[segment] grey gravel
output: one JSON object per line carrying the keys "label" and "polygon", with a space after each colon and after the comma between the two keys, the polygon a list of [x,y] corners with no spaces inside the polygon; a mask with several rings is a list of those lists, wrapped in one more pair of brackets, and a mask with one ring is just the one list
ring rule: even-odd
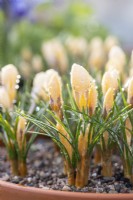
{"label": "grey gravel", "polygon": [[44,190],[50,190],[48,189],[67,191],[84,192],[84,193],[88,192],[93,193],[133,193],[133,189],[128,179],[123,178],[123,171],[120,160],[117,155],[113,157],[113,167],[114,177],[102,177],[101,173],[101,169],[102,169],[100,165],[94,166],[92,161],[90,176],[90,179],[87,186],[81,189],[77,189],[73,186],[67,186],[67,179],[63,172],[63,160],[59,152],[55,150],[54,146],[52,141],[48,140],[42,140],[37,142],[32,146],[31,150],[28,155],[27,163],[28,169],[28,175],[24,178],[16,176],[12,176],[10,173],[10,166],[7,157],[5,149],[1,147],[0,156],[0,180],[6,181],[25,186],[35,187],[40,188]]}

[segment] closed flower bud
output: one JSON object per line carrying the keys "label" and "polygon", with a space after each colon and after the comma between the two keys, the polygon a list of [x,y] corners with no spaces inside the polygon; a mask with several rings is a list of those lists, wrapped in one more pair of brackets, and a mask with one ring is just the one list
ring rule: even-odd
{"label": "closed flower bud", "polygon": [[114,104],[114,92],[113,88],[109,88],[105,95],[103,105],[103,113],[104,117],[106,117],[112,109]]}
{"label": "closed flower bud", "polygon": [[75,57],[79,57],[84,56],[87,51],[88,47],[88,45],[86,39],[82,37],[72,37],[72,36],[68,38],[67,39],[65,44],[71,56],[73,56],[75,59]]}
{"label": "closed flower bud", "polygon": [[52,110],[61,118],[62,118],[62,85],[60,76],[58,74],[54,74],[50,79],[49,83],[48,84],[48,92],[50,99],[50,105]]}
{"label": "closed flower bud", "polygon": [[28,62],[31,61],[32,57],[32,53],[30,49],[28,48],[23,48],[21,52],[21,55],[24,60]]}
{"label": "closed flower bud", "polygon": [[16,95],[16,88],[15,90],[16,83],[16,79],[17,81],[19,74],[18,76],[18,71],[14,65],[10,64],[2,68],[1,73],[1,78],[2,86],[3,84],[6,89],[8,93],[11,103],[13,103],[14,99],[15,101]]}
{"label": "closed flower bud", "polygon": [[125,124],[125,131],[126,133],[127,143],[130,147],[131,144],[132,134],[130,131],[132,131],[133,129],[131,122],[129,118],[127,118]]}
{"label": "closed flower bud", "polygon": [[90,67],[91,67],[98,70],[99,69],[100,69],[104,67],[105,59],[106,58],[105,55],[104,49],[100,48],[95,50],[94,50],[90,53],[89,62]]}
{"label": "closed flower bud", "polygon": [[92,115],[94,114],[98,101],[98,94],[95,84],[92,84],[89,90],[89,97],[88,102],[89,114]]}
{"label": "closed flower bud", "polygon": [[57,71],[53,69],[50,69],[45,71],[45,76],[44,87],[47,92],[48,92],[48,85],[51,77],[54,75],[58,76],[58,72]]}
{"label": "closed flower bud", "polygon": [[120,72],[123,72],[123,69],[126,63],[126,56],[123,50],[118,46],[113,46],[110,51],[109,54],[109,60],[113,60],[114,62],[118,62],[119,64],[119,66],[121,66]]}
{"label": "closed flower bud", "polygon": [[44,85],[46,75],[45,72],[39,72],[39,74],[38,72],[34,78],[33,82],[32,97],[36,100],[39,98],[45,101],[48,99],[48,96],[45,90]]}
{"label": "closed flower bud", "polygon": [[17,129],[17,133],[16,133],[18,145],[19,149],[22,150],[22,148],[25,148],[26,141],[25,138],[26,125],[26,121],[25,118],[24,118],[20,116],[18,120]]}
{"label": "closed flower bud", "polygon": [[2,86],[1,88],[0,86],[0,106],[5,110],[7,110],[8,108],[8,110],[12,108],[11,102],[10,101],[9,96],[6,89]]}
{"label": "closed flower bud", "polygon": [[133,77],[132,77],[129,82],[128,87],[128,91],[127,102],[133,106]]}
{"label": "closed flower bud", "polygon": [[86,69],[81,66],[77,64],[73,64],[71,72],[71,82],[73,93],[76,103],[80,110],[85,109],[87,108],[88,98],[89,93],[89,89],[93,81],[92,77],[89,74]]}
{"label": "closed flower bud", "polygon": [[23,78],[27,80],[29,79],[32,73],[32,69],[30,64],[28,62],[24,61],[20,62],[19,66],[19,70]]}
{"label": "closed flower bud", "polygon": [[42,70],[43,66],[43,64],[42,59],[40,55],[35,55],[32,59],[32,67],[35,72],[40,72]]}
{"label": "closed flower bud", "polygon": [[53,40],[51,40],[45,43],[43,43],[42,48],[42,52],[45,59],[50,68],[52,68],[56,69],[60,72],[62,73],[66,72],[68,65],[68,61],[66,53],[64,48],[60,41],[59,41],[55,39]]}
{"label": "closed flower bud", "polygon": [[114,91],[115,93],[118,89],[118,85],[119,75],[118,71],[114,69],[115,70],[108,71],[104,73],[102,80],[102,91],[104,95],[105,95],[109,88],[112,88]]}
{"label": "closed flower bud", "polygon": [[107,53],[109,52],[112,47],[118,45],[118,43],[119,43],[117,38],[114,36],[110,35],[105,39],[104,43],[105,49]]}
{"label": "closed flower bud", "polygon": [[90,45],[90,51],[94,51],[94,50],[103,48],[103,42],[101,38],[99,37],[95,37],[91,40]]}

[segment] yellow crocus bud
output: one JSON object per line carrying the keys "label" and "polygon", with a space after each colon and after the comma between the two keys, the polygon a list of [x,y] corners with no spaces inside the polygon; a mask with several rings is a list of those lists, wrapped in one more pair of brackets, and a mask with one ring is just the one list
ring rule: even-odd
{"label": "yellow crocus bud", "polygon": [[103,50],[104,49],[98,49],[96,50],[91,52],[89,59],[89,65],[92,67],[90,68],[100,69],[104,67],[105,59],[105,54]]}
{"label": "yellow crocus bud", "polygon": [[98,101],[98,94],[97,89],[95,85],[96,84],[92,84],[89,90],[89,97],[88,102],[89,114],[92,115],[94,114]]}
{"label": "yellow crocus bud", "polygon": [[2,86],[1,88],[0,86],[0,105],[4,110],[9,109],[11,109],[12,106],[10,101],[9,96],[6,89]]}
{"label": "yellow crocus bud", "polygon": [[40,72],[36,74],[33,81],[33,82],[32,97],[36,100],[39,98],[45,101],[48,99],[48,96],[45,90],[44,85],[46,75],[45,72]]}
{"label": "yellow crocus bud", "polygon": [[50,69],[45,71],[45,76],[44,87],[47,92],[48,92],[48,85],[51,77],[54,75],[58,76],[58,72],[57,71],[53,69]]}
{"label": "yellow crocus bud", "polygon": [[42,48],[42,52],[45,59],[50,68],[52,68],[56,69],[62,73],[64,73],[67,69],[68,65],[68,61],[67,57],[66,52],[62,44],[59,40],[55,39],[48,41],[45,43],[43,43]]}
{"label": "yellow crocus bud", "polygon": [[42,70],[43,66],[43,64],[42,59],[40,55],[35,55],[32,59],[32,67],[35,72],[40,72]]}
{"label": "yellow crocus bud", "polygon": [[109,88],[105,95],[103,105],[103,113],[105,117],[107,116],[112,109],[114,104],[114,92],[113,88]]}
{"label": "yellow crocus bud", "polygon": [[90,76],[86,69],[81,66],[77,64],[73,64],[72,66],[71,75],[71,83],[74,97],[77,105],[80,110],[88,108],[87,107],[87,103],[89,91],[90,86],[93,81],[92,77]]}
{"label": "yellow crocus bud", "polygon": [[133,77],[132,77],[129,82],[128,87],[128,93],[127,102],[133,106]]}
{"label": "yellow crocus bud", "polygon": [[125,124],[125,128],[127,129],[125,129],[127,141],[127,143],[130,147],[131,143],[132,135],[130,131],[132,131],[133,129],[131,122],[129,118],[127,118]]}
{"label": "yellow crocus bud", "polygon": [[110,35],[105,39],[104,43],[105,49],[107,53],[111,50],[112,47],[118,45],[119,44],[118,39],[114,36]]}
{"label": "yellow crocus bud", "polygon": [[116,59],[109,59],[107,63],[106,64],[106,71],[111,71],[115,69],[116,70],[121,74],[123,71],[123,67],[120,60]]}
{"label": "yellow crocus bud", "polygon": [[50,99],[50,105],[52,110],[61,118],[62,118],[62,102],[63,104],[62,99],[62,85],[60,76],[58,74],[54,74],[50,79],[49,83],[48,84],[48,92]]}
{"label": "yellow crocus bud", "polygon": [[16,135],[19,149],[22,150],[22,148],[25,148],[26,143],[25,136],[26,126],[26,122],[25,118],[20,116],[18,120],[17,128],[17,132]]}
{"label": "yellow crocus bud", "polygon": [[21,61],[19,65],[19,70],[23,78],[27,80],[29,79],[32,73],[32,69],[30,64],[29,63],[25,61]]}
{"label": "yellow crocus bud", "polygon": [[112,88],[114,91],[115,93],[118,89],[118,85],[119,75],[118,71],[114,69],[115,70],[108,71],[104,73],[102,80],[102,91],[104,95],[105,95],[109,88]]}
{"label": "yellow crocus bud", "polygon": [[90,45],[90,51],[93,51],[94,50],[103,48],[103,42],[101,38],[99,37],[95,37],[91,40]]}
{"label": "yellow crocus bud", "polygon": [[32,57],[32,53],[30,49],[26,47],[27,48],[23,48],[21,52],[21,55],[24,60],[28,62],[31,61]]}
{"label": "yellow crocus bud", "polygon": [[82,37],[75,37],[69,36],[71,37],[68,37],[65,44],[70,54],[71,55],[75,58],[80,57],[85,55],[88,49],[88,45],[86,39]]}
{"label": "yellow crocus bud", "polygon": [[109,54],[109,60],[113,60],[114,63],[119,63],[119,67],[120,73],[122,73],[125,65],[126,63],[126,56],[123,50],[118,46],[113,46],[110,51]]}
{"label": "yellow crocus bud", "polygon": [[11,103],[13,103],[14,99],[15,101],[16,95],[16,91],[15,87],[16,85],[16,81],[19,77],[18,71],[16,67],[14,65],[10,64],[5,66],[4,66],[1,71],[1,78],[2,86],[3,84],[6,89],[8,93]]}

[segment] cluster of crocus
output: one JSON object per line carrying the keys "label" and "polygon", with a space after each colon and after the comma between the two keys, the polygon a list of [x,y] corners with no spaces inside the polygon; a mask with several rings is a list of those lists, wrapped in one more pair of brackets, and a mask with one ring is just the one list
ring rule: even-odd
{"label": "cluster of crocus", "polygon": [[68,67],[68,61],[65,49],[61,42],[57,39],[54,39],[43,43],[42,48],[42,53],[50,69],[51,68],[56,69],[58,71],[62,74],[64,74],[66,71]]}
{"label": "cluster of crocus", "polygon": [[13,175],[17,175],[24,176],[27,174],[27,169],[26,162],[27,154],[31,144],[32,144],[32,140],[34,140],[34,136],[29,137],[31,140],[27,141],[27,133],[26,135],[27,129],[26,130],[27,124],[26,120],[22,117],[15,114],[16,107],[18,102],[17,101],[18,97],[17,93],[17,89],[19,88],[20,75],[17,69],[14,65],[10,64],[1,69],[1,76],[0,97],[0,105],[2,109],[1,108],[0,120],[1,132],[0,134],[7,149],[9,161],[10,161],[11,169]]}
{"label": "cluster of crocus", "polygon": [[43,66],[43,61],[41,55],[37,54],[33,55],[33,52],[28,48],[23,48],[21,52],[21,59],[19,65],[19,69],[21,74],[23,78],[27,80],[33,76],[30,76],[40,72],[41,70],[42,72]]}
{"label": "cluster of crocus", "polygon": [[[41,130],[41,135],[43,134],[49,136],[60,148],[64,158],[64,168],[68,178],[68,184],[76,186],[77,188],[81,188],[88,184],[90,164],[91,156],[95,147],[99,147],[102,159],[102,176],[112,176],[112,165],[111,160],[114,147],[119,147],[124,144],[125,144],[123,152],[124,168],[125,177],[129,178],[127,168],[126,157],[128,154],[133,162],[132,152],[130,152],[131,142],[131,137],[130,133],[132,121],[131,110],[132,112],[132,92],[133,82],[131,78],[128,88],[127,96],[127,101],[130,106],[126,106],[119,102],[118,98],[121,102],[125,94],[119,85],[120,73],[115,68],[105,72],[102,79],[101,88],[96,86],[96,82],[84,67],[74,63],[71,70],[71,81],[72,93],[68,86],[68,90],[69,98],[63,99],[62,80],[58,73],[53,69],[37,74],[33,82],[33,91],[35,100],[41,98],[46,101],[48,101],[52,112],[48,109],[48,115],[43,115],[40,120],[31,116],[20,113],[20,115],[34,124]],[[124,129],[126,133],[126,140],[129,148],[126,148],[127,145],[120,140],[121,134],[123,129],[123,124],[120,119],[124,119]],[[68,106],[65,104],[68,103]]]}

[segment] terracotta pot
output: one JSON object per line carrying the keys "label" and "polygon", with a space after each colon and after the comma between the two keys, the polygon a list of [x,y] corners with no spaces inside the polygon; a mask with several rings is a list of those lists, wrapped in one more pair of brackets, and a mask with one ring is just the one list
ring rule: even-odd
{"label": "terracotta pot", "polygon": [[2,181],[0,181],[0,200],[57,200],[55,199],[62,200],[133,200],[133,194],[108,194],[90,193],[84,193],[66,192],[62,191],[46,190],[29,187],[20,186],[18,185]]}

